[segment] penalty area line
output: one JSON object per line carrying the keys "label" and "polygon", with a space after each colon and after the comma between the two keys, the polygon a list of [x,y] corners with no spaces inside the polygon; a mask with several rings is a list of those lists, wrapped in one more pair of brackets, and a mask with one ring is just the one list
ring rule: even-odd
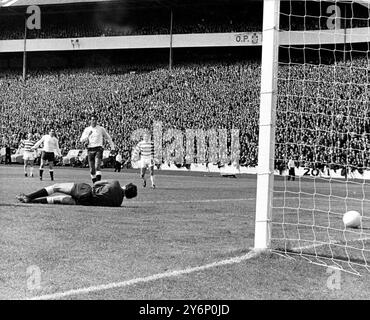
{"label": "penalty area line", "polygon": [[[123,208],[125,204],[173,204],[196,203],[208,203],[231,202],[255,201],[256,200],[255,196],[250,198],[235,198],[213,199],[203,199],[181,200],[154,200],[150,201],[126,200],[123,203]],[[0,206],[29,207],[36,204],[30,203],[7,203],[1,204],[0,202]],[[298,199],[295,197],[285,197],[285,199]],[[42,206],[46,206],[46,204],[42,204]],[[49,206],[55,206],[50,204],[49,204]]]}
{"label": "penalty area line", "polygon": [[[172,204],[193,203],[198,203],[229,202],[233,202],[252,201],[256,200],[256,197],[251,197],[249,198],[233,198],[213,199],[202,199],[182,200],[161,200],[155,201],[157,200],[149,201],[140,201],[134,200],[130,202],[126,202],[124,203],[151,204]],[[285,199],[297,199],[297,197],[285,197]]]}
{"label": "penalty area line", "polygon": [[176,270],[157,274],[145,277],[141,277],[125,281],[119,282],[115,282],[107,284],[87,287],[78,289],[74,289],[63,292],[59,292],[51,294],[37,296],[27,299],[30,300],[50,300],[59,299],[72,296],[91,293],[98,292],[111,289],[120,288],[126,287],[142,283],[147,283],[149,282],[172,277],[176,277],[206,270],[222,266],[236,264],[250,259],[258,255],[258,253],[251,251],[244,255],[231,258],[196,267],[191,267],[180,270]]}
{"label": "penalty area line", "polygon": [[[122,207],[124,207],[126,203],[127,204],[173,204],[194,203],[199,203],[228,202],[254,201],[257,198],[240,198],[234,199],[229,198],[225,199],[203,199],[181,200],[166,200],[160,201],[162,200],[155,201],[157,200],[149,201],[139,201],[135,200],[131,201],[129,200],[125,200]],[[5,204],[0,203],[0,206],[19,207],[26,207],[30,208],[32,206],[36,204],[32,203],[3,203]],[[42,204],[42,206],[47,206],[47,204]],[[55,206],[50,204],[49,204],[49,206]]]}
{"label": "penalty area line", "polygon": [[220,202],[224,202],[243,201],[251,201],[257,199],[255,198],[240,198],[234,199],[228,198],[226,199],[202,199],[182,200],[166,200],[160,201],[162,200],[156,201],[133,201],[132,203],[137,202],[135,203],[146,204],[169,204],[196,203],[205,203]]}

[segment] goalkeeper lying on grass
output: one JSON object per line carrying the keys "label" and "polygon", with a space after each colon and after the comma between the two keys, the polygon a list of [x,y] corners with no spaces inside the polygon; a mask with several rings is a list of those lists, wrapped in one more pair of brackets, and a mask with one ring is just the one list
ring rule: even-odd
{"label": "goalkeeper lying on grass", "polygon": [[[130,199],[137,196],[137,186],[131,183],[121,187],[118,181],[114,180],[115,181],[100,181],[95,183],[91,186],[85,183],[61,183],[52,185],[27,195],[21,194],[16,197],[20,202],[27,203],[60,204],[93,206],[120,207],[124,198]],[[61,195],[55,195],[55,193],[61,193]]]}

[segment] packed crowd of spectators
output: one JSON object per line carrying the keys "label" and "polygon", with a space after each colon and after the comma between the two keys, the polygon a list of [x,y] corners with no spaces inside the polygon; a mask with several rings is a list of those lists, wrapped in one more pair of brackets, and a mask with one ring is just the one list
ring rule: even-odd
{"label": "packed crowd of spectators", "polygon": [[[141,70],[135,66],[55,71],[34,73],[30,75],[25,86],[18,74],[2,73],[0,79],[0,104],[2,109],[1,140],[5,139],[13,148],[17,148],[21,138],[29,131],[42,135],[52,127],[56,130],[64,156],[71,149],[81,148],[79,141],[82,129],[88,122],[89,115],[93,112],[97,113],[100,124],[108,129],[120,151],[128,157],[135,142],[131,140],[131,133],[138,128],[153,129],[153,121],[162,121],[164,131],[170,128],[182,130],[189,129],[240,129],[240,165],[257,166],[260,77],[260,63],[251,61],[234,63],[208,63],[177,66],[170,72],[165,68],[149,66]],[[370,96],[369,59],[359,58],[346,63],[341,62],[331,65],[290,64],[280,66],[276,135],[276,165],[286,164],[288,157],[293,157],[300,165],[315,168],[330,166],[337,169],[346,164],[359,170],[370,169]]]}
{"label": "packed crowd of spectators", "polygon": [[[53,23],[45,24],[42,29],[29,31],[27,37],[28,39],[45,38],[71,38],[94,37],[117,36],[146,35],[170,34],[170,30],[169,23],[165,25],[155,24],[142,25],[126,24],[121,25],[109,23],[103,24],[83,22],[79,23],[64,25]],[[208,22],[200,20],[200,22],[188,25],[173,24],[173,34],[212,33],[244,32],[261,31],[261,27],[256,26],[249,23],[228,21],[224,23]],[[22,39],[24,36],[24,28],[20,25],[15,28],[8,28],[4,25],[0,35],[0,40]],[[3,26],[0,23],[0,28]]]}
{"label": "packed crowd of spectators", "polygon": [[325,67],[306,64],[304,68],[294,65],[281,69],[279,85],[279,96],[277,126],[278,127],[276,157],[278,159],[286,159],[291,154],[303,165],[320,169],[329,164],[335,169],[339,169],[344,164],[348,164],[351,169],[362,171],[370,166],[370,94],[369,59],[356,59],[351,65],[340,63]]}

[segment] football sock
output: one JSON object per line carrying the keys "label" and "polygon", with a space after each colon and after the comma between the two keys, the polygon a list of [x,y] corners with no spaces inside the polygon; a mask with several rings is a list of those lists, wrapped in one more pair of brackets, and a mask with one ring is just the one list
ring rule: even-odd
{"label": "football sock", "polygon": [[52,180],[54,180],[54,174],[53,170],[51,170],[49,171],[51,179]]}
{"label": "football sock", "polygon": [[43,174],[43,171],[45,170],[41,169],[39,171],[40,178],[42,178]]}
{"label": "football sock", "polygon": [[30,175],[33,176],[33,167],[30,167]]}
{"label": "football sock", "polygon": [[154,176],[150,176],[150,178],[152,186],[154,186],[155,185],[154,180]]}
{"label": "football sock", "polygon": [[[47,203],[50,204],[62,204],[64,203],[63,199],[64,200],[66,197],[63,195],[59,196],[55,196],[47,197],[46,200],[47,198]],[[65,202],[67,204],[71,204],[72,203]]]}
{"label": "football sock", "polygon": [[32,203],[37,203],[46,204],[48,203],[47,198],[43,197],[44,198],[39,198],[31,200]]}
{"label": "football sock", "polygon": [[59,203],[56,201],[54,201],[56,200],[52,198],[54,197],[47,197],[46,199],[48,204],[50,204]]}
{"label": "football sock", "polygon": [[101,179],[101,171],[97,171],[96,174],[96,181],[100,181]]}
{"label": "football sock", "polygon": [[44,188],[42,189],[41,189],[35,192],[28,195],[26,196],[31,200],[39,198],[48,196],[48,193],[46,189]]}

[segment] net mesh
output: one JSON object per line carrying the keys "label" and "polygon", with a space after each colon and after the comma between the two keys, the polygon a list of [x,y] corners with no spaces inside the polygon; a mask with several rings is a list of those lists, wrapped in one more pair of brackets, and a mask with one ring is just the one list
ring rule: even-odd
{"label": "net mesh", "polygon": [[[301,257],[318,264],[334,267],[360,275],[364,270],[370,271],[370,70],[370,24],[368,7],[357,1],[281,1],[279,62],[277,75],[278,79],[277,116],[275,142],[275,167],[280,176],[275,177],[272,223],[272,247],[274,251],[292,257]],[[343,222],[343,214],[351,210],[359,211],[362,223],[356,228],[345,226]]]}

